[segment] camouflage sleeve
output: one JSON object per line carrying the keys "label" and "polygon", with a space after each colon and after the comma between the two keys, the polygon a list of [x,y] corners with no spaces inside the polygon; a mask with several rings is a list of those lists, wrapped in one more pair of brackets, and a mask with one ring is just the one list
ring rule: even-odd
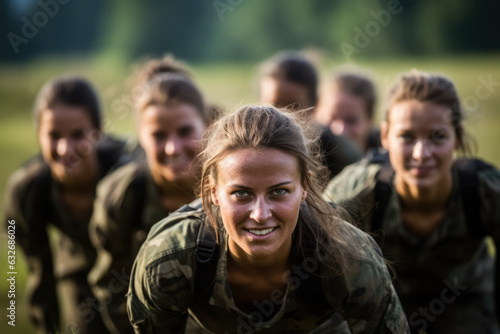
{"label": "camouflage sleeve", "polygon": [[[485,223],[486,227],[494,241],[497,254],[500,250],[500,190],[500,171],[494,167],[480,172],[479,177],[480,183],[479,188],[480,192],[481,206],[480,211],[482,215],[482,219]],[[498,288],[500,285],[500,257],[497,255],[496,258],[495,299],[495,309],[497,320],[500,324],[500,288]]]}
{"label": "camouflage sleeve", "polygon": [[123,175],[120,174],[121,170],[117,170],[118,175],[111,174],[109,178],[105,179],[99,184],[96,198],[94,204],[94,211],[89,226],[89,232],[91,240],[97,252],[96,260],[92,269],[89,274],[88,279],[90,285],[99,302],[105,324],[112,333],[132,333],[133,331],[128,320],[126,309],[126,296],[133,259],[132,254],[132,223],[131,204],[127,199],[131,195],[126,187],[130,182],[115,183],[115,179],[123,179]]}
{"label": "camouflage sleeve", "polygon": [[364,160],[347,167],[338,175],[332,180],[331,180],[323,193],[323,197],[328,201],[333,202],[339,205],[348,212],[352,219],[356,224],[361,223],[366,223],[362,220],[370,210],[374,202],[374,190],[376,183],[376,176],[381,166],[377,164],[369,164]]}
{"label": "camouflage sleeve", "polygon": [[[374,240],[366,234],[362,245],[366,258],[357,262],[357,263],[346,279],[348,294],[343,307],[342,316],[348,323],[351,333],[355,334],[360,333],[382,333],[393,334],[410,333],[406,317],[394,288],[380,249]],[[325,287],[325,291],[335,291],[333,287]]]}
{"label": "camouflage sleeve", "polygon": [[196,237],[199,223],[192,224],[191,218],[178,221],[167,220],[158,223],[151,229],[148,239],[143,245],[136,259],[131,273],[127,304],[128,315],[136,333],[184,333],[188,315],[188,309],[194,296],[193,288],[196,263],[194,254],[196,247]]}
{"label": "camouflage sleeve", "polygon": [[20,246],[23,250],[28,269],[28,275],[26,291],[28,302],[28,314],[30,319],[40,333],[55,333],[59,326],[59,308],[57,300],[52,258],[49,240],[44,219],[44,215],[40,212],[42,199],[35,196],[31,188],[35,186],[26,180],[27,176],[20,170],[11,177],[7,186],[4,209],[5,217],[5,222],[14,221],[16,245]]}

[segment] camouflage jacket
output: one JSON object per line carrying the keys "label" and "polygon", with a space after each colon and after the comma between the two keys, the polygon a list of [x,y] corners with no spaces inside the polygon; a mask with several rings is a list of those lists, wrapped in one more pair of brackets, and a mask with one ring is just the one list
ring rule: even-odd
{"label": "camouflage jacket", "polygon": [[[53,332],[59,321],[58,304],[56,294],[56,279],[69,278],[73,275],[85,273],[89,271],[93,264],[96,254],[91,244],[88,233],[88,221],[78,221],[73,218],[62,205],[58,188],[51,175],[49,167],[40,155],[31,159],[11,176],[8,182],[5,198],[4,208],[5,220],[15,220],[16,234],[16,242],[23,250],[28,268],[28,284],[26,292],[29,300],[29,314],[36,327],[47,332]],[[125,142],[107,137],[97,146],[98,165],[100,178],[118,165],[126,162],[123,153],[125,146]],[[51,250],[47,228],[50,224],[55,228],[58,241],[55,248]]]}
{"label": "camouflage jacket", "polygon": [[113,332],[120,333],[133,332],[126,313],[125,296],[128,286],[130,272],[135,258],[151,227],[155,223],[168,215],[162,207],[151,175],[145,161],[135,161],[120,168],[103,179],[98,186],[97,197],[94,203],[94,212],[90,222],[89,231],[92,242],[97,251],[97,258],[94,266],[89,274],[89,283],[106,314],[103,314],[107,327]]}
{"label": "camouflage jacket", "polygon": [[199,230],[204,221],[200,199],[189,205],[197,210],[180,213],[176,212],[154,226],[151,230],[136,259],[132,271],[127,303],[128,313],[136,333],[184,333],[188,311],[209,333],[309,333],[318,327],[336,312],[340,312],[347,321],[352,333],[406,333],[408,325],[380,252],[373,239],[357,229],[353,228],[359,237],[361,249],[366,258],[356,262],[348,277],[341,278],[324,275],[317,278],[319,293],[307,292],[305,282],[318,264],[315,258],[293,263],[286,291],[273,291],[270,300],[254,301],[255,310],[248,314],[243,312],[235,305],[227,275],[227,236],[222,228],[219,244],[219,253],[213,284],[208,298],[201,298],[195,294],[195,277],[197,273],[197,263],[195,255]]}
{"label": "camouflage jacket", "polygon": [[[460,182],[465,183],[459,176],[457,167],[452,169],[452,190],[445,217],[428,238],[422,239],[413,235],[405,229],[402,223],[399,196],[396,191],[393,178],[387,183],[390,188],[386,199],[377,198],[376,186],[383,164],[371,162],[367,159],[348,167],[330,183],[324,193],[326,199],[333,201],[346,209],[363,230],[373,233],[385,257],[392,262],[398,278],[394,284],[411,325],[423,324],[421,309],[427,309],[431,305],[443,305],[450,309],[453,304],[470,304],[463,307],[464,312],[476,306],[483,308],[483,313],[488,314],[490,320],[494,323],[493,293],[494,287],[493,269],[494,265],[485,237],[490,235],[495,242],[496,246],[500,247],[500,172],[491,166],[477,171],[477,187],[473,192],[477,193],[478,216],[475,221],[467,221],[467,207],[471,205],[470,201],[462,199]],[[386,204],[382,213],[379,226],[375,226],[375,212],[383,200]],[[468,317],[464,314],[456,313],[455,322],[463,325]],[[425,317],[430,322],[436,321],[435,315]],[[392,170],[390,165],[382,170]],[[498,318],[499,312],[497,308],[496,313]],[[457,321],[464,318],[464,322]],[[435,314],[440,315],[440,311]]]}

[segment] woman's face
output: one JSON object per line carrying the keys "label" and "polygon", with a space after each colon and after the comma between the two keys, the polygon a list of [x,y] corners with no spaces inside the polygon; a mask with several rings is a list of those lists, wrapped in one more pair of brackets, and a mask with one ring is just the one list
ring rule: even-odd
{"label": "woman's face", "polygon": [[232,255],[238,257],[250,257],[254,259],[271,259],[275,257],[287,257],[290,251],[292,235],[297,223],[300,204],[307,197],[307,192],[302,185],[297,158],[280,150],[267,148],[258,150],[248,149],[240,149],[226,155],[218,164],[218,177],[212,190],[212,202],[219,207],[223,224],[229,236],[229,250]]}
{"label": "woman's face", "polygon": [[441,185],[443,181],[451,180],[451,168],[453,161],[453,151],[457,148],[458,143],[454,129],[451,123],[451,112],[447,107],[427,102],[422,102],[415,100],[408,100],[396,103],[390,111],[388,123],[383,122],[381,128],[382,144],[389,152],[391,163],[396,173],[396,181],[411,187],[427,188]]}
{"label": "woman's face", "polygon": [[140,113],[139,136],[140,143],[146,154],[150,169],[153,175],[154,179],[161,182],[176,182],[190,180],[193,178],[190,171],[190,166],[195,156],[198,141],[200,140],[205,129],[205,123],[193,105],[183,103],[174,106],[152,105],[147,107]]}
{"label": "woman's face", "polygon": [[62,105],[57,105],[56,107],[42,111],[40,115],[38,133],[38,139],[44,159],[47,163],[55,180],[62,184],[70,185],[88,178],[90,169],[96,167],[95,147],[100,135],[100,131],[95,128],[88,114],[83,107]]}
{"label": "woman's face", "polygon": [[332,132],[337,135],[343,135],[349,138],[358,144],[363,149],[365,148],[370,129],[373,121],[368,116],[366,110],[366,106],[363,100],[350,94],[341,92],[332,93],[332,92],[325,93],[321,97],[316,113],[316,118],[319,123],[329,127]]}

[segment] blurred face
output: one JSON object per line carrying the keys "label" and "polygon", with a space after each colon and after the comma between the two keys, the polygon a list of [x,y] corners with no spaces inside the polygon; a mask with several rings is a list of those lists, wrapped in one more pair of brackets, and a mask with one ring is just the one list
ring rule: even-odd
{"label": "blurred face", "polygon": [[222,220],[229,237],[229,249],[231,254],[237,257],[249,257],[257,259],[271,259],[275,257],[288,257],[292,240],[292,235],[297,223],[300,203],[306,198],[307,192],[301,184],[301,178],[297,159],[291,155],[275,149],[264,149],[260,150],[240,149],[229,154],[218,163],[218,178],[212,191],[212,200],[215,205],[219,206]]}
{"label": "blurred face", "polygon": [[365,104],[363,100],[352,95],[341,92],[333,93],[331,91],[322,95],[316,113],[316,120],[323,125],[328,126],[333,133],[337,135],[343,135],[349,138],[358,144],[363,150],[366,146],[367,140],[372,124],[372,119],[367,116]]}
{"label": "blurred face", "polygon": [[439,187],[451,181],[451,168],[453,160],[453,151],[458,146],[455,132],[450,119],[450,111],[446,107],[427,102],[420,102],[413,99],[395,104],[389,114],[389,124],[383,122],[381,128],[383,145],[389,152],[391,163],[396,173],[396,183],[406,186],[424,188]]}
{"label": "blurred face", "polygon": [[291,106],[294,108],[302,108],[307,107],[308,93],[307,89],[299,84],[283,80],[281,80],[269,77],[264,77],[260,83],[260,94],[262,103],[272,105],[276,107],[286,107]]}
{"label": "blurred face", "polygon": [[47,163],[56,182],[67,185],[75,184],[83,180],[87,180],[91,170],[96,170],[97,166],[97,162],[95,152],[95,146],[100,136],[100,131],[95,129],[89,116],[83,107],[59,105],[52,109],[42,111],[40,115],[38,134],[38,138],[44,159]]}
{"label": "blurred face", "polygon": [[161,185],[165,182],[176,182],[194,179],[190,172],[190,166],[195,156],[196,152],[197,143],[201,138],[205,128],[205,124],[194,106],[187,104],[179,104],[174,106],[170,106],[154,105],[146,107],[140,114],[139,137],[140,143],[146,154],[150,169],[156,182]]}

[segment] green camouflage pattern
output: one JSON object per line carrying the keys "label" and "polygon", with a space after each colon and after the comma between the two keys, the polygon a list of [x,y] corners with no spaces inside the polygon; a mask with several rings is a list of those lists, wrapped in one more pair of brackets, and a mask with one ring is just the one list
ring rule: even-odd
{"label": "green camouflage pattern", "polygon": [[[392,180],[392,189],[382,219],[381,230],[375,231],[372,225],[372,210],[378,202],[375,196],[376,175],[382,169],[379,163],[371,163],[366,159],[347,168],[329,183],[324,193],[325,199],[332,201],[345,208],[362,229],[373,234],[380,246],[385,257],[392,263],[397,275],[394,285],[404,308],[413,332],[442,333],[498,333],[499,310],[494,308],[493,294],[495,283],[493,276],[494,262],[485,237],[471,232],[466,221],[464,208],[468,203],[463,203],[459,188],[459,181],[456,169],[452,174],[453,188],[444,220],[427,239],[421,239],[409,233],[402,225],[399,198]],[[500,236],[500,172],[495,168],[478,171],[481,221],[476,224],[482,224],[487,235],[491,236],[498,248]]]}
{"label": "green camouflage pattern", "polygon": [[[30,160],[12,174],[7,185],[4,204],[5,224],[10,220],[15,220],[16,232],[16,244],[23,250],[28,269],[26,293],[28,301],[28,314],[33,324],[40,333],[54,333],[58,331],[71,332],[70,327],[77,333],[106,333],[98,311],[95,307],[95,299],[87,283],[86,277],[94,262],[96,254],[88,235],[88,221],[80,221],[73,218],[62,205],[57,184],[53,180],[48,166],[39,154]],[[98,158],[98,166],[101,177],[117,165],[126,161],[124,154],[125,142],[107,137],[97,146]],[[60,325],[57,287],[64,291],[60,298],[65,302],[65,313],[71,315],[65,318],[61,329]],[[48,231],[49,227],[54,228],[57,242],[51,245]]]}
{"label": "green camouflage pattern", "polygon": [[129,277],[134,260],[151,227],[155,223],[168,215],[162,207],[151,175],[145,161],[134,161],[122,167],[102,180],[98,186],[97,197],[94,203],[94,212],[90,222],[89,231],[92,242],[97,251],[97,258],[88,278],[93,291],[99,301],[105,323],[111,333],[133,333],[126,311],[126,294],[129,282]]}
{"label": "green camouflage pattern", "polygon": [[[340,278],[322,273],[320,281],[323,298],[307,300],[308,291],[304,291],[304,280],[318,268],[318,260],[310,258],[292,265],[286,291],[274,290],[269,301],[254,301],[255,310],[248,314],[241,311],[236,305],[232,296],[227,274],[227,235],[221,229],[220,249],[214,282],[209,298],[204,299],[194,294],[194,282],[197,266],[195,255],[197,237],[200,227],[204,222],[201,200],[191,203],[192,211],[174,213],[154,226],[151,230],[137,257],[132,270],[127,304],[128,312],[136,333],[184,333],[188,314],[192,315],[208,333],[310,333],[338,312],[346,319],[352,333],[408,333],[407,321],[393,287],[380,251],[373,239],[354,227],[350,227],[359,238],[359,246],[364,256],[362,261],[356,261],[348,277]],[[332,328],[328,327],[313,333],[332,333]]]}

